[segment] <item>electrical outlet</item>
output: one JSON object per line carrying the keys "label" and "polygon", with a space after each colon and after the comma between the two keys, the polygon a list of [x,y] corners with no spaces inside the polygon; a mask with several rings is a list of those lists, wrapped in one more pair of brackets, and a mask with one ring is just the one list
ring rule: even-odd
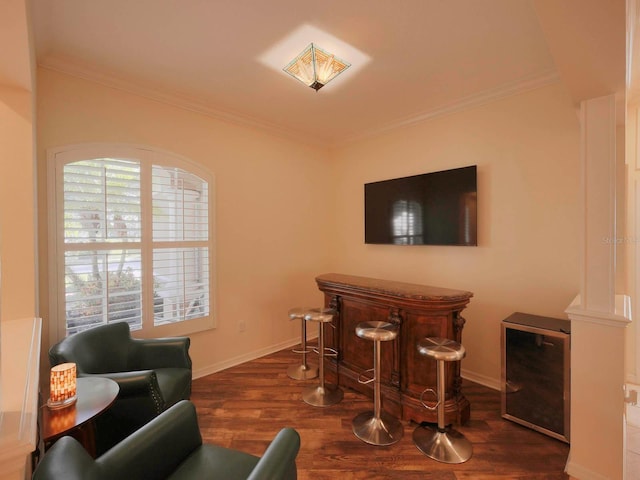
{"label": "electrical outlet", "polygon": [[239,320],[238,323],[238,328],[239,332],[244,332],[246,329],[246,324],[245,320]]}

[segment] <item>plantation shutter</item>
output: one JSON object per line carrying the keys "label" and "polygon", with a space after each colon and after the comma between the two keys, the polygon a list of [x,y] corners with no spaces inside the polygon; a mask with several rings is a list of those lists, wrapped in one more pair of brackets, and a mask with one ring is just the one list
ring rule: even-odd
{"label": "plantation shutter", "polygon": [[140,163],[133,161],[103,158],[65,164],[63,171],[64,236],[64,284],[67,333],[72,333],[106,323],[123,320],[128,322],[133,330],[141,327],[143,309],[142,300],[141,251],[140,247],[141,221]]}
{"label": "plantation shutter", "polygon": [[152,173],[153,225],[154,325],[209,315],[209,293],[208,280],[209,276],[208,219],[208,183],[195,175],[178,168],[163,167],[154,165]]}

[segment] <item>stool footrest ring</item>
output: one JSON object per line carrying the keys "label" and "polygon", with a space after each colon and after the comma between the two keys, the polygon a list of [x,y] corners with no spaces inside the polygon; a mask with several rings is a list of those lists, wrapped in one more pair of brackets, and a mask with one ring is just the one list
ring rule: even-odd
{"label": "stool footrest ring", "polygon": [[364,376],[369,373],[375,373],[375,369],[372,368],[364,371],[359,375],[357,379],[358,383],[363,384],[367,384],[371,383],[375,381],[375,377]]}
{"label": "stool footrest ring", "polygon": [[292,353],[299,354],[309,354],[313,352],[315,351],[312,349],[300,350],[302,349],[291,349]]}
{"label": "stool footrest ring", "polygon": [[434,406],[430,406],[426,404],[424,400],[424,396],[427,392],[431,394],[437,398],[437,392],[432,388],[425,388],[427,389],[423,390],[420,396],[420,402],[426,409],[430,411],[434,411],[437,410],[437,409],[440,404],[438,400]]}
{"label": "stool footrest ring", "polygon": [[[336,357],[339,355],[338,354],[337,350],[329,347],[325,347],[324,350],[324,356],[327,357]],[[320,353],[319,349],[314,347],[313,351],[314,353],[319,355]]]}

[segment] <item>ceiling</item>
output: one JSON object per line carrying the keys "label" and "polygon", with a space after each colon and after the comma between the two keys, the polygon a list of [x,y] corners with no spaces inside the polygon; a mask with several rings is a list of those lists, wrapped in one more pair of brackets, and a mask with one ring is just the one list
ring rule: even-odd
{"label": "ceiling", "polygon": [[[622,88],[624,84],[624,0],[581,0],[580,14],[576,16],[573,0],[325,0],[321,3],[286,0],[34,0],[31,4],[37,60],[40,65],[190,108],[212,115],[322,145],[332,146],[557,81],[561,77],[578,96],[595,72],[617,70],[604,65],[594,69],[589,55],[574,60],[571,49],[591,47],[580,42],[581,35],[598,46],[594,54],[604,61],[622,63]],[[320,43],[320,39],[332,45],[318,45],[355,64],[317,93],[280,70],[311,41]],[[315,30],[316,36],[283,46],[283,40],[300,28]],[[272,47],[278,47],[282,56],[280,68],[269,68],[263,61]],[[611,7],[622,5],[622,51],[613,55],[609,43],[618,47],[619,8]],[[356,64],[344,43],[363,55],[367,61]],[[606,89],[621,87],[605,84]]]}

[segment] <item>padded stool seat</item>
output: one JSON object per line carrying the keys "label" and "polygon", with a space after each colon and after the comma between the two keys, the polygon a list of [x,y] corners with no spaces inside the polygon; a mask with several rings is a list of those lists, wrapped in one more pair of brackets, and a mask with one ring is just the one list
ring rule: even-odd
{"label": "padded stool seat", "polygon": [[[437,410],[437,428],[430,425],[417,427],[414,431],[413,438],[414,443],[420,451],[431,458],[444,463],[456,464],[465,462],[472,456],[472,445],[461,433],[452,428],[445,425],[445,362],[460,361],[467,353],[462,345],[450,339],[434,337],[426,337],[417,344],[418,354],[437,360],[437,392],[432,389],[426,389],[421,396],[421,400],[426,409]],[[427,391],[437,394],[437,402],[435,406],[428,406],[422,401],[422,397]]]}
{"label": "padded stool seat", "polygon": [[353,432],[360,439],[369,444],[381,446],[394,444],[402,438],[404,430],[399,420],[383,411],[381,405],[380,376],[381,376],[380,367],[381,362],[380,347],[381,342],[394,340],[398,334],[398,326],[389,322],[377,321],[366,321],[358,324],[355,331],[357,336],[364,339],[373,341],[374,355],[374,368],[368,371],[373,371],[373,378],[365,381],[358,379],[359,382],[365,384],[374,382],[374,411],[366,411],[359,414],[352,421]]}

